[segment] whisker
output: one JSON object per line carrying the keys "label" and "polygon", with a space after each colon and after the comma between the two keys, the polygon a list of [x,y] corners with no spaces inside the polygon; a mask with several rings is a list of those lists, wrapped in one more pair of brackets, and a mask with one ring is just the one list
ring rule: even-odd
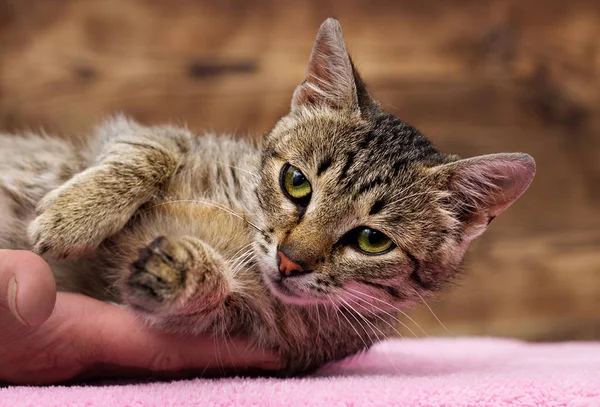
{"label": "whisker", "polygon": [[254,173],[243,168],[228,164],[224,162],[217,161],[213,161],[216,163],[222,165],[241,171],[254,177],[258,180],[260,178],[258,174]]}
{"label": "whisker", "polygon": [[[348,300],[359,306],[364,309],[372,315],[376,317],[386,324],[395,331],[395,333],[399,335],[399,337],[404,338],[404,336],[400,333],[396,327],[384,318],[379,315],[372,310],[369,309],[357,301],[350,298],[348,298]],[[358,298],[362,301],[366,301],[365,300],[356,296],[354,297]]]}
{"label": "whisker", "polygon": [[335,314],[337,318],[339,331],[341,331],[341,322],[339,316],[339,308],[329,296],[328,298],[329,300],[332,305],[335,312],[333,313]]}
{"label": "whisker", "polygon": [[240,271],[244,268],[248,266],[249,264],[255,260],[253,251],[252,252],[248,254],[241,263],[237,266],[236,273]]}
{"label": "whisker", "polygon": [[[368,312],[381,320],[389,326],[403,339],[403,336],[395,327],[383,318],[367,308],[363,306],[355,300],[348,298],[348,300],[359,306],[363,308]],[[386,334],[379,329],[374,323],[370,322],[371,325],[377,329],[383,336],[384,340],[388,338]],[[392,358],[389,359],[391,365],[398,374],[400,373],[397,367]],[[366,318],[365,320],[367,322],[369,322]],[[343,301],[343,298],[339,298]]]}
{"label": "whisker", "polygon": [[234,270],[233,276],[237,275],[240,271],[249,265],[254,259],[254,252],[251,252],[247,258],[241,263],[240,263],[235,271]]}
{"label": "whisker", "polygon": [[244,250],[246,250],[254,244],[252,242],[245,245],[244,245],[235,252],[234,254],[230,256],[229,261],[230,261],[234,259]]}
{"label": "whisker", "polygon": [[250,258],[254,256],[254,253],[252,248],[250,248],[240,255],[232,265],[230,266],[232,271],[235,271],[241,265]]}
{"label": "whisker", "polygon": [[[24,108],[35,109],[39,112],[51,110],[55,111],[57,107],[69,106],[75,103],[86,106],[92,103],[104,102],[104,104],[119,101],[123,104],[124,100],[136,104],[140,101],[158,97],[163,98],[175,97],[193,100],[205,95],[202,90],[192,88],[188,89],[179,89],[175,92],[160,90],[152,90],[148,89],[134,94],[121,94],[117,95],[110,91],[96,92],[93,98],[81,98],[81,92],[65,92],[50,98],[38,98],[25,101],[20,105]],[[405,91],[415,95],[457,94],[474,89],[478,89],[478,85],[460,82],[450,84],[446,86],[427,86],[423,88],[406,89]],[[520,89],[522,86],[511,83],[495,75],[485,75],[485,84],[501,90],[508,89]],[[220,98],[239,97],[252,98],[248,100],[255,100],[261,93],[251,92],[241,92],[237,89],[235,93],[221,93],[213,96]],[[547,52],[548,56],[565,55],[564,59],[570,54],[563,52],[559,45],[551,45],[550,51]],[[277,88],[270,92],[275,95],[287,95],[290,90]],[[171,68],[160,68],[158,74],[168,79],[172,75],[164,72]],[[163,61],[168,56],[159,56],[158,60],[162,67],[169,67]],[[37,88],[44,85],[38,81],[31,83],[30,87]],[[536,53],[546,54],[546,52],[536,49]],[[372,88],[376,90],[380,87],[376,86]],[[150,61],[156,60],[153,56]]]}
{"label": "whisker", "polygon": [[[233,343],[233,342],[230,335],[226,328],[226,324],[224,319],[221,323],[222,338],[226,347],[230,360],[234,360],[233,359],[228,341],[229,337],[229,341]],[[235,365],[234,363],[233,368],[233,369],[237,376],[237,370]],[[226,336],[227,334],[228,338]]]}
{"label": "whisker", "polygon": [[[347,292],[347,293],[364,302],[375,308],[379,312],[383,313],[401,325],[405,328],[416,338],[417,336],[410,328],[395,316],[389,312],[381,308],[376,305],[369,302],[365,299],[351,293]],[[379,316],[381,320],[385,322],[394,329],[396,333],[400,335],[400,337],[404,337],[395,327],[383,318],[384,317]],[[378,315],[374,311],[370,311],[375,315]]]}
{"label": "whisker", "polygon": [[321,330],[321,326],[320,313],[319,304],[314,304],[315,306],[317,318],[317,329],[319,333]]}
{"label": "whisker", "polygon": [[214,341],[213,347],[214,347],[216,358],[217,364],[218,364],[221,375],[225,375],[225,373],[223,361],[222,359],[220,347],[217,345],[217,341]]}
{"label": "whisker", "polygon": [[[374,299],[383,303],[389,306],[401,314],[406,317],[412,322],[427,336],[428,336],[426,332],[409,316],[404,312],[397,307],[385,301],[375,297],[367,294],[361,291],[350,288],[346,288],[346,292],[350,294],[348,290],[350,290],[358,294]],[[418,337],[408,326],[388,312],[382,309],[374,304],[370,303],[362,298],[360,298],[364,301],[393,318],[409,331],[413,336]]]}
{"label": "whisker", "polygon": [[227,261],[231,270],[234,270],[238,262],[243,257],[247,254],[249,250],[252,250],[252,243],[251,243],[241,247],[241,248],[236,251],[234,255],[230,257]]}
{"label": "whisker", "polygon": [[368,349],[369,347],[354,325],[351,322],[344,314],[343,310],[341,310],[338,306],[337,308],[339,312],[344,318],[352,328],[361,340],[365,346],[365,349]]}
{"label": "whisker", "polygon": [[245,267],[249,264],[248,262],[252,261],[252,258],[250,257],[248,258],[247,258],[243,261],[235,268],[231,270],[231,274],[233,278],[234,277]]}
{"label": "whisker", "polygon": [[412,288],[413,290],[422,301],[437,321],[445,331],[451,334],[453,333],[441,322],[441,321],[437,316],[429,305],[425,300],[419,293],[416,289]]}
{"label": "whisker", "polygon": [[201,200],[173,200],[175,201],[170,201],[159,203],[148,208],[149,209],[169,204],[183,203],[204,204],[220,209],[227,213],[240,219],[248,224],[261,233],[263,234],[266,233],[256,225],[234,211],[229,208],[220,205],[213,202]]}
{"label": "whisker", "polygon": [[252,249],[247,247],[243,252],[229,260],[231,269],[232,268],[236,268],[235,267],[239,261],[240,262]]}
{"label": "whisker", "polygon": [[369,298],[371,298],[381,302],[391,307],[397,312],[403,315],[417,327],[418,327],[421,332],[426,336],[429,336],[425,330],[412,318],[405,312],[398,307],[383,300],[356,289],[348,288],[348,290],[350,290],[356,293],[361,294]]}
{"label": "whisker", "polygon": [[427,191],[420,192],[411,194],[412,195],[404,196],[396,200],[389,203],[388,205],[395,205],[409,199],[414,198],[418,196],[427,195],[431,193],[431,190],[427,190]]}
{"label": "whisker", "polygon": [[[367,336],[370,343],[371,344],[375,342],[371,336],[371,332],[370,334],[365,327],[355,315],[356,311],[351,307],[345,306],[343,307],[348,310],[348,312],[350,315],[357,323]],[[367,349],[370,346],[366,346]]]}
{"label": "whisker", "polygon": [[361,318],[371,329],[373,333],[377,339],[377,341],[381,341],[379,335],[375,332],[373,328],[377,329],[383,336],[383,339],[387,339],[385,333],[380,330],[377,326],[370,321],[364,316],[360,313],[350,304],[344,299],[340,296],[337,297],[343,302]]}

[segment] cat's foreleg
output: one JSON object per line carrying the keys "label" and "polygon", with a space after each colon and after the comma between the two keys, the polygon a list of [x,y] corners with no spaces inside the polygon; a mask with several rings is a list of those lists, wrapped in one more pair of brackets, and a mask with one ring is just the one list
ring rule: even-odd
{"label": "cat's foreleg", "polygon": [[160,195],[181,164],[183,156],[189,147],[190,137],[186,130],[171,128],[151,130],[122,119],[116,119],[104,125],[112,131],[108,136],[104,135],[104,144],[95,163],[84,171],[76,175],[60,187],[47,194],[37,205],[37,217],[29,226],[28,235],[34,251],[56,258],[60,258],[94,249],[106,238],[121,230],[130,218],[141,205]]}

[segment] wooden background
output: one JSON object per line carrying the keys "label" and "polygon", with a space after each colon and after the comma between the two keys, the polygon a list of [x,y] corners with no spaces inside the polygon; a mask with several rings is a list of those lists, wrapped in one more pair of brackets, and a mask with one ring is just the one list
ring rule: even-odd
{"label": "wooden background", "polygon": [[[514,1],[403,0],[223,1],[146,0],[62,1],[0,0],[0,130],[43,129],[63,136],[83,135],[103,116],[121,110],[149,123],[181,121],[196,129],[206,128],[261,135],[287,110],[294,87],[302,80],[307,60],[319,23],[330,15],[340,18],[347,43],[374,95],[392,112],[419,128],[443,149],[466,156],[503,151],[526,151],[536,158],[539,172],[529,191],[516,205],[498,219],[471,250],[462,280],[455,290],[431,305],[452,334],[502,335],[537,340],[600,339],[600,2],[578,0]],[[424,306],[412,314],[430,335],[447,334]]]}

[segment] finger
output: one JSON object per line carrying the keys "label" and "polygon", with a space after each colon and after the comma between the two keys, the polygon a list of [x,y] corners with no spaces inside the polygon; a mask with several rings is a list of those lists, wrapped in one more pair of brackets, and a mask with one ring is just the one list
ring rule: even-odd
{"label": "finger", "polygon": [[216,339],[206,335],[198,337],[184,337],[160,333],[143,325],[141,320],[126,308],[89,299],[73,294],[61,293],[61,307],[76,307],[81,313],[81,323],[75,325],[79,332],[74,334],[85,347],[82,351],[86,363],[93,363],[143,369],[159,372],[177,371],[190,369],[205,370],[227,368],[277,370],[280,365],[275,353],[250,347],[247,341],[239,338]]}
{"label": "finger", "polygon": [[67,293],[58,293],[55,311],[42,326],[34,328],[19,325],[14,318],[5,318],[0,314],[0,347],[0,381],[24,384],[47,384],[78,378],[115,377],[140,377],[157,376],[163,378],[174,378],[205,374],[242,374],[253,373],[257,370],[279,370],[278,358],[272,353],[248,348],[247,342],[239,339],[225,342],[205,336],[185,339],[157,333],[144,326],[128,309],[104,303],[82,295]]}
{"label": "finger", "polygon": [[56,284],[50,267],[42,258],[29,251],[11,250],[0,250],[0,307],[9,310],[19,322],[25,325],[35,326],[44,322],[52,313],[56,299]]}

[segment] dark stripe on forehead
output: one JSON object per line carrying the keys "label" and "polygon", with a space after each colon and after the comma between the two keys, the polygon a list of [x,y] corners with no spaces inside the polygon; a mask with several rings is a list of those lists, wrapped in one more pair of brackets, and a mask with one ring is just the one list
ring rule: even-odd
{"label": "dark stripe on forehead", "polygon": [[399,159],[401,160],[397,160],[393,165],[393,168],[394,174],[398,174],[401,168],[405,167],[407,164],[406,160],[404,159]]}
{"label": "dark stripe on forehead", "polygon": [[379,185],[385,184],[389,186],[391,179],[387,177],[385,178],[380,177],[382,176],[377,176],[376,178],[369,182],[363,184],[359,186],[355,196],[357,196],[364,193],[369,190]]}
{"label": "dark stripe on forehead", "polygon": [[373,204],[369,212],[369,215],[373,215],[379,213],[383,207],[384,205],[384,201],[380,199],[377,199]]}
{"label": "dark stripe on forehead", "polygon": [[317,176],[319,176],[324,172],[331,166],[332,162],[332,158],[329,156],[328,156],[319,164],[317,172]]}
{"label": "dark stripe on forehead", "polygon": [[374,139],[374,137],[373,133],[369,133],[371,132],[367,133],[366,133],[364,138],[360,141],[358,145],[361,150],[365,149],[369,146],[370,142]]}
{"label": "dark stripe on forehead", "polygon": [[348,152],[346,156],[346,160],[339,178],[339,181],[342,181],[346,176],[349,169],[353,163],[355,158],[356,153],[354,152]]}

